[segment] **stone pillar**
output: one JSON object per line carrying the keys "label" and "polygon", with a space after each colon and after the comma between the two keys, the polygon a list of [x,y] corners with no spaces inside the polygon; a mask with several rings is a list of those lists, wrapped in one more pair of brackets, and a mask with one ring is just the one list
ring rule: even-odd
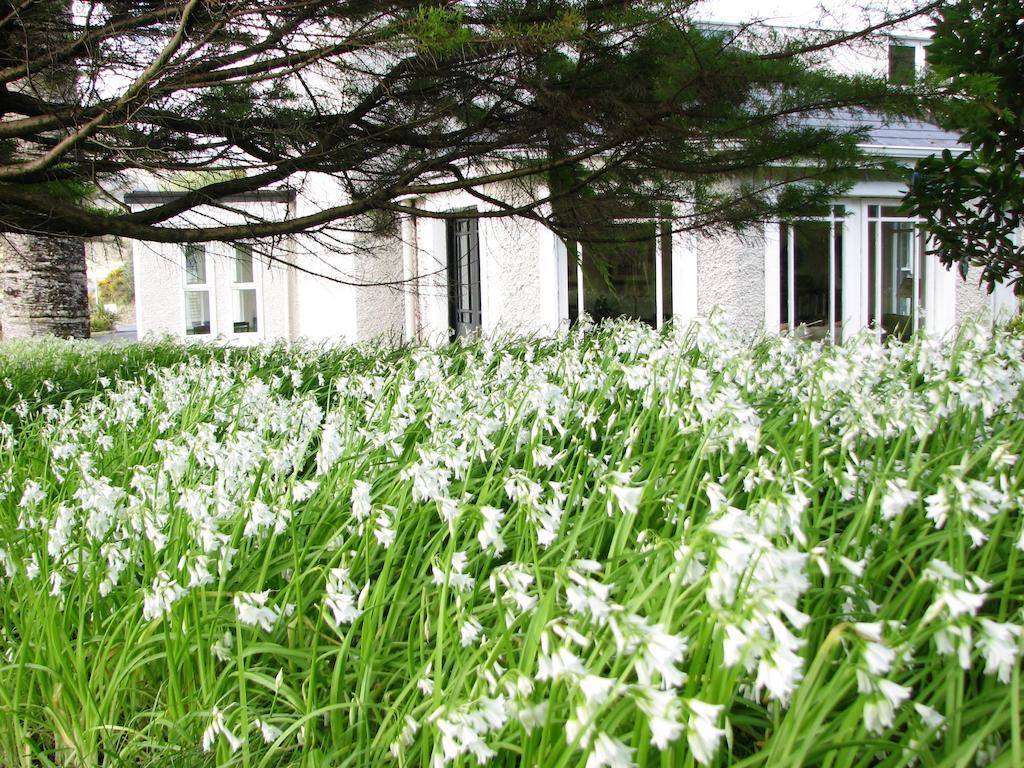
{"label": "stone pillar", "polygon": [[87,293],[85,251],[83,239],[7,233],[0,235],[0,338],[21,338],[51,334],[62,337],[89,338],[89,313]]}

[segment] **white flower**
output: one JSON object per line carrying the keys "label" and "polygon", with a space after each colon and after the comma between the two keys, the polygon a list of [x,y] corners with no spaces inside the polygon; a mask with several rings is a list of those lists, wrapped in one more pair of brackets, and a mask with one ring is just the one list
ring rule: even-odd
{"label": "white flower", "polygon": [[476,642],[482,631],[482,627],[479,621],[473,616],[467,616],[460,625],[460,643],[462,647],[468,647]]}
{"label": "white flower", "polygon": [[397,759],[401,756],[402,751],[412,745],[416,734],[419,730],[420,726],[419,722],[410,716],[406,715],[403,722],[403,727],[399,735],[398,739],[389,746],[389,750],[393,758]]}
{"label": "white flower", "polygon": [[1009,684],[1012,670],[1020,651],[1020,640],[1022,633],[1022,628],[1016,624],[995,622],[983,617],[980,621],[981,631],[978,644],[985,656],[986,661],[985,674],[996,674],[1000,682]]}
{"label": "white flower", "polygon": [[838,559],[839,564],[846,570],[853,575],[858,578],[862,577],[866,566],[866,560],[855,561],[841,555]]}
{"label": "white flower", "polygon": [[464,572],[468,562],[468,557],[464,551],[460,551],[453,554],[451,561],[451,569],[447,574],[436,566],[432,567],[433,580],[436,585],[444,585],[446,578],[450,587],[459,592],[466,592],[473,588],[476,579]]}
{"label": "white flower", "polygon": [[690,713],[686,728],[687,736],[687,742],[697,762],[706,766],[713,758],[726,731],[718,727],[716,723],[723,709],[721,705],[708,704],[697,699],[687,699],[686,705]]}
{"label": "white flower", "polygon": [[362,611],[358,604],[355,588],[349,577],[348,568],[331,568],[327,581],[325,601],[326,607],[331,610],[336,624],[340,626],[351,624],[361,615]]}
{"label": "white flower", "polygon": [[483,518],[483,525],[477,535],[481,548],[495,555],[499,555],[505,550],[505,544],[500,529],[501,524],[504,518],[504,512],[498,508],[484,505],[480,507],[480,512]]}
{"label": "white flower", "polygon": [[186,595],[188,591],[170,577],[166,571],[159,571],[152,583],[151,589],[143,598],[143,618],[148,621],[169,614],[174,603]]}
{"label": "white flower", "polygon": [[45,500],[46,494],[40,483],[30,479],[25,482],[22,496],[18,506],[22,508],[29,508],[34,506]]}
{"label": "white flower", "polygon": [[241,740],[234,735],[225,725],[223,715],[217,707],[214,707],[211,712],[211,719],[209,724],[202,734],[201,741],[202,750],[205,752],[210,752],[218,735],[223,735],[227,741],[231,752],[234,753],[241,745]]}
{"label": "white flower", "polygon": [[257,717],[254,721],[254,725],[260,729],[264,742],[269,745],[274,743],[283,733],[281,729]]}
{"label": "white flower", "polygon": [[558,680],[565,677],[576,678],[581,677],[587,673],[579,658],[566,647],[562,646],[552,654],[548,655],[543,649],[538,658],[538,671],[536,676],[538,680]]}
{"label": "white flower", "polygon": [[230,631],[226,631],[221,639],[211,646],[211,651],[216,658],[223,662],[229,662],[232,658],[231,651],[234,644],[234,637]]}
{"label": "white flower", "polygon": [[636,514],[644,490],[642,486],[632,486],[628,485],[631,479],[625,472],[614,472],[611,476],[611,481],[608,485],[608,489],[618,504],[620,510],[627,515]]}
{"label": "white flower", "polygon": [[208,569],[209,558],[205,555],[199,555],[193,562],[188,564],[187,569],[189,577],[189,588],[204,586],[213,583],[214,580]]}
{"label": "white flower", "polygon": [[868,732],[874,734],[880,734],[886,729],[892,726],[895,717],[895,713],[899,706],[910,697],[912,690],[908,687],[897,684],[889,680],[883,678],[872,681],[871,686],[875,692],[864,705],[863,716],[865,727]]}
{"label": "white flower", "polygon": [[925,499],[926,509],[926,517],[933,521],[936,528],[941,529],[945,526],[951,508],[949,502],[946,492],[944,488],[940,488],[936,493],[930,495]]}
{"label": "white flower", "polygon": [[803,660],[787,646],[777,644],[762,656],[758,664],[755,688],[759,689],[764,688],[775,698],[783,703],[787,702],[802,678]]}
{"label": "white flower", "polygon": [[891,520],[901,513],[911,504],[917,501],[919,494],[915,491],[909,490],[907,480],[902,477],[887,481],[885,495],[882,500],[880,514],[883,520]]}
{"label": "white flower", "polygon": [[640,686],[635,699],[637,706],[648,716],[648,726],[651,732],[651,743],[663,751],[681,735],[682,731],[680,702],[677,694],[674,690],[666,691],[656,689],[651,687]]}
{"label": "white flower", "polygon": [[364,481],[356,480],[351,491],[351,501],[352,515],[356,520],[361,522],[365,520],[369,517],[372,508],[370,490],[371,492],[371,484]]}
{"label": "white flower", "polygon": [[586,768],[632,768],[635,764],[632,759],[634,749],[625,745],[622,741],[609,737],[605,732],[599,732],[594,742],[593,748],[586,762]]}
{"label": "white flower", "polygon": [[392,527],[392,521],[385,511],[381,511],[376,518],[376,524],[374,530],[374,535],[378,542],[384,549],[388,549],[395,540],[396,533]]}
{"label": "white flower", "polygon": [[516,711],[516,717],[528,733],[532,733],[533,730],[544,725],[546,721],[549,705],[547,701],[543,701],[533,705],[522,707],[518,707]]}
{"label": "white flower", "polygon": [[266,604],[269,597],[269,590],[257,593],[237,593],[233,600],[238,620],[243,624],[250,626],[258,626],[266,632],[270,632],[282,614],[280,607],[268,607]]}

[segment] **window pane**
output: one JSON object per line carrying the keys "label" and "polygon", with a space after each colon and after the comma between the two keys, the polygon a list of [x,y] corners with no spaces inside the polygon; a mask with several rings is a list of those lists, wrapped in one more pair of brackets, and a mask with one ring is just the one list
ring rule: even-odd
{"label": "window pane", "polygon": [[789,260],[788,256],[791,227],[787,224],[780,224],[780,330],[789,330]]}
{"label": "window pane", "polygon": [[889,45],[888,54],[888,65],[889,81],[895,84],[906,85],[912,84],[915,79],[915,48],[910,45]]}
{"label": "window pane", "polygon": [[186,280],[186,284],[205,284],[207,281],[207,269],[205,253],[205,248],[201,245],[187,245],[185,248],[185,258]]}
{"label": "window pane", "polygon": [[233,291],[234,297],[234,306],[233,333],[253,333],[258,330],[257,321],[256,289],[237,289]]}
{"label": "window pane", "polygon": [[[912,333],[921,317],[923,293],[923,280],[919,274],[922,257],[922,240],[914,224],[909,222],[882,222],[869,224],[869,320],[881,327],[883,334],[905,339]],[[875,303],[880,293],[880,304],[876,313]]]}
{"label": "window pane", "polygon": [[672,265],[672,229],[670,223],[661,223],[661,232],[662,290],[663,323],[672,320],[674,310],[673,303],[673,293],[672,286],[673,282]]}
{"label": "window pane", "polygon": [[476,218],[455,219],[448,223],[448,256],[449,324],[456,336],[462,336],[480,328],[482,323],[481,301],[480,253],[478,223]]}
{"label": "window pane", "polygon": [[842,261],[843,245],[843,222],[840,220],[835,222],[834,229],[834,287],[833,304],[834,310],[833,317],[834,321],[833,336],[833,341],[837,343],[842,341],[843,313],[842,291],[843,285],[843,265]]}
{"label": "window pane", "polygon": [[206,335],[211,333],[211,326],[209,292],[204,290],[186,291],[186,335]]}
{"label": "window pane", "polygon": [[254,281],[253,272],[253,260],[251,248],[246,245],[235,245],[235,283],[251,283]]}
{"label": "window pane", "polygon": [[617,224],[600,234],[613,242],[586,243],[583,247],[583,274],[584,308],[595,321],[616,317],[627,317],[641,320],[653,326],[657,325],[655,258],[656,224],[652,223]]}
{"label": "window pane", "polygon": [[579,294],[578,287],[579,253],[578,244],[574,241],[570,241],[566,246],[566,257],[568,318],[571,324],[577,322],[579,317]]}
{"label": "window pane", "polygon": [[814,338],[823,338],[828,334],[830,285],[830,269],[829,265],[831,228],[830,222],[808,221],[798,223],[792,227],[794,240],[793,283],[794,321],[802,336]]}

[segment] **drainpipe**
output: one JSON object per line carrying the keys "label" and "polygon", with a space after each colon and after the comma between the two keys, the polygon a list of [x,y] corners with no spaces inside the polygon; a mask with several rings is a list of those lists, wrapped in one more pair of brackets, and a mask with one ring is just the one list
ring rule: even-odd
{"label": "drainpipe", "polygon": [[[405,336],[406,343],[418,342],[420,338],[420,310],[419,303],[418,268],[417,215],[408,213],[403,220],[402,227],[404,316]],[[402,201],[408,206],[413,208],[417,205],[414,199]]]}

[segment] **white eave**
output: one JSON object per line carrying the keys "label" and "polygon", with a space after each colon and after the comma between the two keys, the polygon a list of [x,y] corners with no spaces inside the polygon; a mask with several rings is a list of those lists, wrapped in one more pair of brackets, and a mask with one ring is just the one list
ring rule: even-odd
{"label": "white eave", "polygon": [[941,147],[935,146],[909,145],[896,145],[864,143],[856,145],[865,153],[869,155],[908,159],[919,159],[939,154],[947,149],[956,154],[966,153],[969,149],[961,145]]}

